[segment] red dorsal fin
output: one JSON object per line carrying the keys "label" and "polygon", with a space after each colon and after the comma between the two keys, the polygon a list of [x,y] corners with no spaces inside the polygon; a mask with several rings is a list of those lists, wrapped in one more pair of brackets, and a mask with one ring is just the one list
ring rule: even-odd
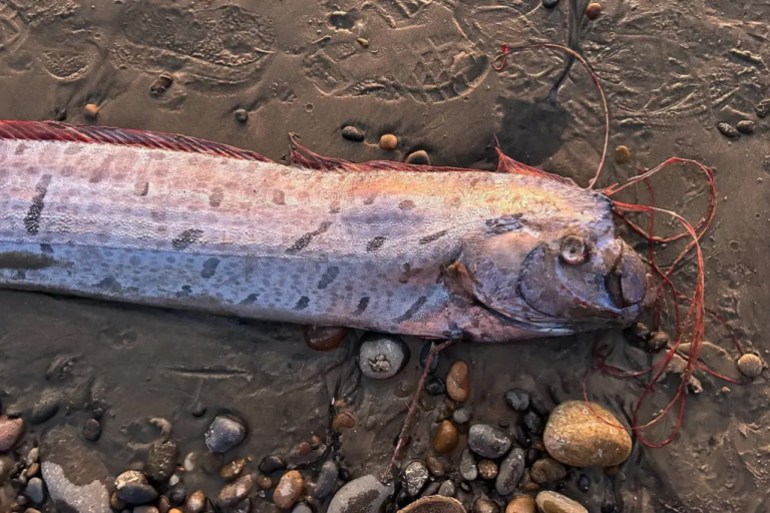
{"label": "red dorsal fin", "polygon": [[200,153],[233,158],[269,162],[269,159],[255,152],[220,143],[183,135],[132,129],[97,126],[73,125],[52,121],[14,121],[0,120],[0,139],[44,140],[141,146],[148,148]]}
{"label": "red dorsal fin", "polygon": [[574,184],[574,181],[570,178],[547,172],[526,164],[517,161],[505,155],[499,147],[496,149],[498,156],[498,164],[497,171],[502,172],[539,177],[553,180],[565,183]]}

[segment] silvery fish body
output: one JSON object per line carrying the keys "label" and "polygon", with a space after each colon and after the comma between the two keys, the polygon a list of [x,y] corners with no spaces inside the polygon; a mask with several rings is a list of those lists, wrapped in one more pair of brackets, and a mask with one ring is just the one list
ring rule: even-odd
{"label": "silvery fish body", "polygon": [[638,315],[649,295],[644,266],[638,256],[615,235],[610,201],[598,192],[587,190],[501,156],[501,172],[376,163],[356,164],[298,158],[305,167],[271,162],[250,152],[187,137],[127,130],[11,121],[0,123],[0,287],[53,292],[139,304],[198,310],[247,318],[331,326],[341,326],[427,337],[498,341],[571,333],[613,323],[626,323]]}

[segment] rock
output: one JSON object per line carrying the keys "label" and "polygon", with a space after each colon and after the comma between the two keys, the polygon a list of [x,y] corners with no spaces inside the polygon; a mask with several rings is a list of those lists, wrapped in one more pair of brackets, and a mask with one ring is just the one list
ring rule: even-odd
{"label": "rock", "polygon": [[539,484],[551,483],[562,480],[567,474],[566,468],[559,462],[551,458],[543,458],[534,462],[530,470],[530,475],[532,480]]}
{"label": "rock", "polygon": [[406,157],[405,162],[409,164],[418,165],[430,165],[430,158],[428,154],[425,150],[418,150],[411,153]]}
{"label": "rock", "polygon": [[759,101],[755,106],[755,111],[758,117],[764,118],[770,114],[770,98],[766,98]]}
{"label": "rock", "polygon": [[454,482],[450,479],[442,482],[437,493],[439,495],[449,497],[454,497],[456,493],[456,486]]}
{"label": "rock", "polygon": [[543,433],[543,421],[536,412],[532,411],[528,411],[523,417],[523,422],[529,433],[536,435],[539,435]]}
{"label": "rock", "polygon": [[386,500],[393,494],[394,490],[392,482],[388,484],[383,484],[373,475],[366,475],[348,482],[333,496],[326,513],[377,513]]}
{"label": "rock", "polygon": [[599,404],[580,401],[568,401],[557,406],[551,414],[544,431],[543,440],[546,449],[553,458],[564,464],[579,467],[605,467],[618,465],[627,459],[631,452],[632,446],[631,438],[618,419],[610,412]]}
{"label": "rock", "polygon": [[158,493],[149,483],[145,474],[135,470],[128,470],[119,475],[115,480],[115,488],[118,498],[128,504],[135,505],[139,505],[147,503],[157,498]]}
{"label": "rock", "polygon": [[206,506],[206,497],[203,491],[199,490],[196,490],[188,497],[185,503],[185,513],[201,513]]}
{"label": "rock", "polygon": [[45,499],[45,493],[44,484],[42,480],[37,477],[32,477],[28,482],[24,490],[24,494],[35,504],[42,504]]}
{"label": "rock", "polygon": [[0,452],[7,452],[13,448],[21,437],[24,431],[24,421],[20,418],[10,418],[6,416],[0,416]]}
{"label": "rock", "polygon": [[397,512],[400,513],[467,513],[461,502],[453,498],[439,495],[430,495],[417,500]]}
{"label": "rock", "polygon": [[285,460],[281,456],[277,455],[271,455],[263,458],[258,466],[259,471],[265,474],[269,474],[286,468],[287,464]]}
{"label": "rock", "polygon": [[488,480],[492,480],[496,478],[498,473],[498,469],[497,465],[494,461],[487,459],[483,459],[478,462],[477,468],[478,466],[479,476],[483,479]]}
{"label": "rock", "polygon": [[506,506],[505,513],[535,513],[536,509],[536,505],[534,497],[527,495],[521,495],[513,498]]}
{"label": "rock", "polygon": [[429,456],[426,460],[426,465],[432,477],[443,477],[446,472],[445,466],[443,462],[437,458],[433,456]]}
{"label": "rock", "polygon": [[235,447],[242,442],[246,434],[246,429],[241,421],[230,416],[220,415],[215,418],[205,434],[205,444],[210,451],[216,453],[223,453]]}
{"label": "rock", "polygon": [[248,121],[249,113],[246,109],[241,108],[237,108],[233,113],[235,120],[240,123],[245,123]]}
{"label": "rock", "polygon": [[716,126],[720,133],[722,133],[725,137],[730,138],[736,138],[740,137],[740,132],[734,127],[728,123],[724,122],[719,122]]}
{"label": "rock", "polygon": [[220,471],[220,476],[226,481],[232,481],[240,476],[250,460],[244,457],[239,457],[230,461],[223,465]]}
{"label": "rock", "polygon": [[474,481],[478,476],[478,468],[475,460],[469,449],[465,449],[462,453],[459,466],[459,472],[462,478],[468,481]]}
{"label": "rock", "polygon": [[0,455],[0,487],[4,484],[13,472],[15,464],[13,457],[9,455]]}
{"label": "rock", "polygon": [[101,424],[97,419],[91,418],[86,420],[83,424],[82,428],[82,432],[85,439],[92,442],[97,441],[100,437],[102,429]]}
{"label": "rock", "polygon": [[446,393],[446,385],[444,380],[439,377],[433,376],[427,380],[425,384],[424,389],[429,395],[436,396]]}
{"label": "rock", "polygon": [[652,333],[649,327],[645,323],[637,322],[623,330],[623,334],[626,340],[631,344],[642,349],[648,350],[648,341],[650,338]]}
{"label": "rock", "polygon": [[380,148],[387,151],[391,151],[396,149],[398,145],[398,139],[395,135],[391,134],[385,134],[380,137],[379,144]]}
{"label": "rock", "polygon": [[158,483],[163,483],[167,481],[175,471],[179,454],[177,444],[172,441],[166,441],[164,442],[157,442],[152,445],[149,452],[145,471],[149,478]]}
{"label": "rock", "polygon": [[552,491],[542,491],[535,497],[536,504],[541,513],[588,513],[587,509],[579,503],[560,494]]}
{"label": "rock", "polygon": [[25,458],[26,463],[28,466],[33,464],[39,462],[39,447],[34,447],[30,449]]}
{"label": "rock", "polygon": [[218,496],[217,501],[222,507],[226,508],[237,505],[239,503],[249,495],[254,488],[255,482],[255,476],[251,474],[246,474],[235,481],[224,486],[222,488]]}
{"label": "rock", "polygon": [[302,494],[304,486],[304,480],[300,472],[296,470],[291,470],[282,475],[273,493],[273,501],[276,506],[281,509],[287,509],[291,508]]}
{"label": "rock", "polygon": [[503,456],[509,449],[511,445],[511,439],[503,432],[489,425],[483,424],[475,424],[470,428],[468,438],[468,445],[473,452],[483,457],[493,459]]}
{"label": "rock", "polygon": [[303,332],[306,345],[311,349],[318,351],[329,351],[338,348],[346,338],[348,332],[347,328],[307,325]]}
{"label": "rock", "polygon": [[623,145],[618,145],[615,150],[615,159],[616,163],[621,164],[628,163],[631,159],[631,151],[627,146]]}
{"label": "rock", "polygon": [[498,513],[499,509],[498,505],[493,501],[485,497],[479,497],[473,504],[472,509],[472,513]]}
{"label": "rock", "polygon": [[740,372],[746,376],[752,378],[758,377],[762,372],[764,365],[764,363],[760,357],[755,354],[749,353],[744,353],[737,361],[737,365]]}
{"label": "rock", "polygon": [[442,420],[437,427],[433,443],[433,447],[436,452],[440,454],[446,454],[452,452],[457,447],[459,440],[459,433],[456,426],[450,420]]}
{"label": "rock", "polygon": [[84,105],[83,110],[83,114],[86,119],[91,120],[95,120],[98,116],[100,110],[98,105],[94,103],[89,103]]}
{"label": "rock", "polygon": [[542,6],[546,8],[551,9],[555,8],[558,4],[560,0],[542,0]]}
{"label": "rock", "polygon": [[452,417],[455,422],[459,424],[466,424],[471,420],[473,411],[467,406],[462,407],[457,409],[453,412]]}
{"label": "rock", "polygon": [[660,330],[656,330],[651,333],[649,338],[647,342],[647,350],[652,353],[655,353],[668,346],[670,341],[669,335],[664,331]]}
{"label": "rock", "polygon": [[424,463],[420,461],[411,461],[406,467],[404,471],[404,476],[405,486],[407,494],[413,497],[417,496],[427,482],[429,475],[428,469]]}
{"label": "rock", "polygon": [[341,433],[346,430],[355,427],[356,423],[356,418],[352,411],[347,410],[343,410],[336,415],[332,420],[331,425],[332,430],[337,433]]}
{"label": "rock", "polygon": [[591,482],[589,477],[585,474],[580,474],[577,483],[577,487],[581,492],[585,493],[589,491]]}
{"label": "rock", "polygon": [[149,94],[154,97],[158,97],[162,95],[165,91],[169,89],[173,83],[173,78],[169,75],[165,74],[161,74],[155,79],[149,87]]}
{"label": "rock", "polygon": [[469,398],[471,390],[471,385],[470,372],[468,364],[462,360],[458,360],[451,365],[446,379],[447,395],[456,402],[464,402]]}
{"label": "rock", "polygon": [[59,398],[54,396],[49,395],[43,397],[35,403],[29,417],[30,424],[35,425],[41,424],[46,422],[52,418],[58,413],[60,406]]}
{"label": "rock", "polygon": [[512,389],[505,394],[505,401],[510,407],[517,411],[524,411],[528,409],[530,405],[530,394],[526,390],[520,389]]}
{"label": "rock", "polygon": [[753,133],[755,129],[755,122],[751,120],[740,120],[736,125],[737,130],[742,133],[747,135]]}
{"label": "rock", "polygon": [[59,511],[76,511],[80,513],[110,513],[110,494],[107,487],[109,472],[97,453],[84,443],[78,428],[71,426],[57,426],[45,432],[42,437],[40,447],[40,456],[42,476],[51,500]]}
{"label": "rock", "polygon": [[587,5],[585,12],[585,16],[590,20],[596,20],[600,15],[602,11],[602,5],[597,2],[592,2]]}
{"label": "rock", "polygon": [[355,142],[362,142],[365,138],[365,134],[362,130],[355,126],[351,125],[347,125],[341,129],[341,134],[344,139]]}
{"label": "rock", "polygon": [[135,507],[132,511],[132,513],[159,513],[159,509],[155,506],[149,505],[143,505],[145,506],[141,506]]}
{"label": "rock", "polygon": [[323,499],[331,494],[336,486],[339,473],[338,465],[334,461],[328,460],[322,465],[314,491],[314,496],[318,499]]}
{"label": "rock", "polygon": [[523,475],[525,467],[524,450],[518,447],[514,447],[501,463],[499,468],[499,472],[495,484],[495,490],[502,496],[510,495],[517,487]]}
{"label": "rock", "polygon": [[292,509],[292,513],[313,513],[312,509],[307,504],[301,503],[299,504],[298,504]]}
{"label": "rock", "polygon": [[370,379],[387,379],[396,375],[405,365],[409,358],[409,349],[398,337],[387,335],[374,335],[366,337],[360,347],[358,361],[361,372]]}
{"label": "rock", "polygon": [[267,490],[273,487],[273,482],[271,478],[262,474],[258,474],[256,478],[256,483],[258,487],[262,490]]}

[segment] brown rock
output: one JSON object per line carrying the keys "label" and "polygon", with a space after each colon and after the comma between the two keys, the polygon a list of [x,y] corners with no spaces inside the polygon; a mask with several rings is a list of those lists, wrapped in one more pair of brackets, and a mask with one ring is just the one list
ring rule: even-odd
{"label": "brown rock", "polygon": [[763,370],[764,364],[760,357],[751,353],[745,353],[737,361],[737,365],[740,372],[746,376],[752,378],[758,377]]}
{"label": "brown rock", "polygon": [[541,491],[536,498],[536,504],[539,510],[543,513],[588,513],[587,509],[579,503],[565,496],[555,492],[549,491]]}
{"label": "brown rock", "polygon": [[602,11],[602,5],[597,2],[590,2],[586,8],[585,13],[586,17],[590,20],[594,20],[598,18]]}
{"label": "brown rock", "polygon": [[467,513],[461,502],[453,498],[436,495],[432,495],[416,500],[397,512],[400,513]]}
{"label": "brown rock", "polygon": [[448,396],[455,401],[460,402],[464,402],[469,398],[471,389],[471,383],[469,367],[467,363],[461,360],[453,362],[449,370],[446,381],[446,387]]}
{"label": "brown rock", "polygon": [[473,504],[472,509],[472,513],[498,513],[499,509],[498,505],[493,501],[485,497],[481,497],[476,500]]}
{"label": "brown rock", "polygon": [[259,488],[263,490],[269,490],[273,485],[272,479],[270,477],[263,474],[258,474],[256,478],[256,483]]}
{"label": "brown rock", "polygon": [[276,506],[281,509],[290,509],[302,494],[304,486],[304,479],[298,470],[292,470],[285,473],[280,479],[273,493],[273,501]]}
{"label": "brown rock", "polygon": [[543,458],[534,462],[530,470],[530,477],[537,483],[542,484],[554,482],[562,480],[567,474],[566,468],[559,462],[551,458]]}
{"label": "brown rock", "polygon": [[628,163],[631,159],[631,151],[627,146],[623,145],[616,146],[615,155],[615,161],[619,164],[623,164]]}
{"label": "brown rock", "polygon": [[235,479],[241,475],[244,469],[248,463],[249,459],[242,457],[238,457],[228,462],[222,467],[220,471],[220,475],[223,479],[227,481],[231,481]]}
{"label": "brown rock", "polygon": [[536,507],[535,498],[528,495],[521,495],[513,498],[506,506],[505,513],[535,513]]}
{"label": "brown rock", "polygon": [[203,491],[197,490],[190,494],[187,498],[185,505],[185,511],[188,513],[199,513],[203,510],[206,505],[206,497]]}
{"label": "brown rock", "polygon": [[450,420],[442,420],[436,431],[433,445],[436,452],[440,454],[444,454],[452,452],[457,447],[459,440],[459,433],[456,426]]}
{"label": "brown rock", "polygon": [[608,410],[598,404],[581,401],[568,401],[557,406],[550,415],[544,432],[543,439],[546,450],[556,460],[567,465],[579,467],[605,467],[617,465],[626,460],[630,454],[632,446],[631,438],[621,422]]}
{"label": "brown rock", "polygon": [[493,461],[488,459],[483,459],[478,462],[478,466],[479,476],[483,479],[488,480],[492,480],[496,478],[498,473],[498,468],[497,464]]}
{"label": "brown rock", "polygon": [[398,145],[398,139],[395,135],[391,134],[385,134],[380,137],[379,144],[380,148],[384,150],[389,151],[395,150]]}
{"label": "brown rock", "polygon": [[330,327],[309,325],[304,328],[304,338],[307,346],[312,349],[318,351],[329,351],[338,348],[344,340],[348,332],[347,328],[337,327]]}
{"label": "brown rock", "polygon": [[87,103],[83,108],[83,113],[86,118],[92,120],[97,118],[99,111],[99,105],[92,103]]}
{"label": "brown rock", "polygon": [[348,411],[342,411],[333,418],[331,425],[332,430],[338,433],[342,433],[344,430],[353,428],[356,424],[356,419],[352,412]]}
{"label": "brown rock", "polygon": [[6,452],[13,448],[21,436],[24,430],[24,421],[20,418],[13,418],[13,419],[3,415],[4,416],[0,416],[0,452]]}

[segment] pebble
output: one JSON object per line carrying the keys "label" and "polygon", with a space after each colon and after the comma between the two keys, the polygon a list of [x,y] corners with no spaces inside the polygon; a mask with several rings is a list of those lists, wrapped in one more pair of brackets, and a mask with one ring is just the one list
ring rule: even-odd
{"label": "pebble", "polygon": [[83,422],[82,431],[83,435],[86,440],[93,442],[97,441],[100,437],[102,429],[101,424],[97,419],[91,418]]}
{"label": "pebble", "polygon": [[580,474],[580,475],[577,482],[577,487],[580,491],[585,493],[586,491],[587,493],[590,488],[590,483],[591,485],[590,478],[585,474]]}
{"label": "pebble", "polygon": [[498,513],[499,509],[498,505],[493,501],[485,497],[479,497],[473,504],[472,509],[472,513]]}
{"label": "pebble", "polygon": [[229,461],[224,465],[223,465],[220,471],[220,476],[226,481],[232,481],[241,475],[246,466],[249,462],[249,459],[244,457],[239,457]]}
{"label": "pebble", "polygon": [[610,412],[599,404],[580,401],[568,401],[556,406],[547,423],[543,437],[545,447],[550,456],[564,464],[579,467],[605,467],[618,465],[627,459],[631,452],[632,444],[631,438],[618,419]]}
{"label": "pebble", "polygon": [[348,125],[342,128],[341,134],[344,139],[355,142],[362,142],[365,138],[365,134],[362,130],[355,126],[352,125]]}
{"label": "pebble", "polygon": [[496,478],[498,474],[498,469],[497,465],[494,461],[487,459],[482,459],[477,464],[479,475],[482,479],[488,480],[492,480]]}
{"label": "pebble", "polygon": [[452,452],[457,447],[459,440],[459,433],[457,428],[450,420],[442,420],[437,427],[433,443],[433,447],[436,452],[440,454],[446,454]]}
{"label": "pebble", "polygon": [[223,453],[235,447],[242,442],[246,434],[246,429],[242,422],[232,417],[224,415],[216,416],[205,434],[205,443],[208,449],[215,453]]}
{"label": "pebble", "polygon": [[254,488],[255,482],[255,476],[251,474],[246,474],[233,482],[222,487],[217,500],[220,505],[226,508],[236,505],[248,496]]}
{"label": "pebble", "polygon": [[527,495],[520,495],[513,498],[506,506],[505,513],[535,513],[536,509],[536,505],[534,497]]}
{"label": "pebble", "polygon": [[446,472],[445,466],[443,462],[437,458],[433,456],[429,456],[426,460],[426,465],[430,473],[434,477],[443,477]]}
{"label": "pebble", "polygon": [[518,447],[514,447],[501,463],[499,467],[499,471],[495,485],[495,490],[502,496],[510,495],[517,487],[524,473],[525,467],[525,458],[523,449]]}
{"label": "pebble", "polygon": [[384,150],[389,151],[395,150],[398,145],[398,139],[395,135],[391,134],[385,134],[380,137],[379,143],[379,147]]}
{"label": "pebble", "polygon": [[132,505],[139,505],[147,503],[157,498],[158,493],[149,483],[145,474],[135,470],[129,470],[119,475],[115,480],[115,488],[117,496],[120,500]]}
{"label": "pebble", "polygon": [[567,474],[567,469],[559,462],[552,458],[543,458],[534,462],[530,470],[530,476],[532,480],[539,484],[551,483],[564,479]]}
{"label": "pebble", "polygon": [[362,47],[367,48],[368,48],[369,44],[369,40],[365,38],[361,37],[357,37],[356,40]]}
{"label": "pebble", "polygon": [[405,162],[409,164],[418,165],[430,165],[430,158],[428,154],[425,150],[418,150],[411,153],[406,157]]}
{"label": "pebble", "polygon": [[206,504],[206,497],[203,491],[199,490],[196,490],[188,497],[185,503],[185,513],[200,513],[205,508]]}
{"label": "pebble", "polygon": [[41,513],[40,510],[39,510],[35,508],[28,508],[24,510],[24,513]]}
{"label": "pebble", "polygon": [[764,118],[770,114],[770,98],[766,98],[759,101],[755,106],[755,111],[758,117]]}
{"label": "pebble", "polygon": [[317,351],[328,351],[336,349],[340,346],[346,337],[348,332],[347,328],[337,327],[331,327],[307,325],[303,332],[306,345],[311,349]]}
{"label": "pebble", "polygon": [[26,470],[26,476],[29,478],[37,475],[40,469],[39,463],[35,462],[28,466]]}
{"label": "pebble", "polygon": [[469,365],[463,360],[457,360],[450,367],[446,380],[447,395],[456,402],[464,402],[469,398],[471,390],[471,383]]}
{"label": "pebble", "polygon": [[60,406],[59,399],[56,397],[49,396],[39,399],[34,405],[29,417],[30,424],[35,425],[41,424],[46,422],[52,418],[58,413]]}
{"label": "pebble", "polygon": [[314,491],[314,496],[318,499],[322,499],[328,496],[333,492],[336,485],[339,473],[338,465],[333,461],[329,460],[324,463],[321,468]]}
{"label": "pebble", "polygon": [[437,493],[439,495],[449,497],[454,497],[456,493],[456,486],[454,482],[450,478],[441,484]]}
{"label": "pebble", "polygon": [[728,123],[724,122],[721,122],[716,125],[719,132],[723,134],[726,138],[736,138],[740,137],[740,132],[734,127]]}
{"label": "pebble", "polygon": [[177,444],[171,440],[163,442],[157,442],[152,445],[149,451],[145,471],[149,478],[158,483],[163,483],[169,480],[176,468],[179,455]]}
{"label": "pebble", "polygon": [[301,504],[297,504],[292,510],[292,513],[313,513],[312,509],[306,504],[304,503],[299,503]]}
{"label": "pebble", "polygon": [[44,502],[45,498],[45,490],[43,481],[37,477],[32,477],[28,482],[24,490],[24,494],[35,504],[40,504]]}
{"label": "pebble", "polygon": [[505,394],[505,401],[510,407],[517,411],[524,411],[528,409],[530,405],[530,394],[526,390],[520,389],[512,389]]}
{"label": "pebble", "polygon": [[623,334],[626,340],[631,344],[635,346],[646,350],[648,347],[648,342],[652,334],[650,328],[645,323],[637,322],[623,330]]}
{"label": "pebble", "polygon": [[233,113],[233,115],[236,121],[240,123],[245,123],[248,121],[249,113],[246,109],[241,108],[237,108]]}
{"label": "pebble", "polygon": [[93,120],[97,118],[100,110],[98,105],[94,103],[89,103],[84,105],[83,110],[84,117],[89,120]]}
{"label": "pebble", "polygon": [[737,365],[740,372],[746,376],[752,378],[758,377],[762,372],[764,364],[761,358],[755,354],[747,353],[741,356],[737,361]]}
{"label": "pebble", "polygon": [[340,412],[332,419],[331,426],[332,430],[337,433],[341,433],[345,430],[355,427],[356,423],[356,417],[351,411],[345,410]]}
{"label": "pebble", "polygon": [[385,484],[380,483],[379,479],[373,475],[366,475],[348,482],[333,496],[326,513],[377,513],[381,508],[385,501],[394,493],[393,483]]}
{"label": "pebble", "polygon": [[360,347],[358,361],[361,372],[368,378],[380,380],[388,379],[396,375],[405,365],[409,358],[409,350],[402,340],[397,337],[386,335],[375,335],[366,338]]}
{"label": "pebble", "polygon": [[462,453],[459,466],[459,472],[462,478],[468,481],[474,481],[478,476],[478,468],[475,459],[469,449],[465,449]]}
{"label": "pebble", "polygon": [[598,18],[602,12],[602,5],[597,2],[592,2],[587,5],[585,10],[585,14],[588,19],[592,21]]}
{"label": "pebble", "polygon": [[741,120],[735,125],[738,131],[744,134],[752,134],[755,129],[755,122],[751,120]]}
{"label": "pebble", "polygon": [[670,341],[670,338],[667,332],[660,330],[656,330],[651,333],[649,338],[647,342],[647,350],[650,352],[655,353],[668,346]]}
{"label": "pebble", "polygon": [[20,418],[10,418],[4,415],[0,417],[0,452],[6,452],[13,448],[18,441],[24,431],[24,421]]}
{"label": "pebble", "polygon": [[271,455],[263,458],[260,462],[258,466],[259,471],[265,474],[269,474],[277,471],[285,469],[287,465],[286,461],[281,456],[277,455]]}
{"label": "pebble", "polygon": [[450,497],[439,495],[429,495],[415,501],[398,511],[398,513],[467,513],[461,502],[456,499]]}
{"label": "pebble", "polygon": [[407,493],[413,497],[418,495],[425,485],[429,477],[429,473],[425,464],[420,461],[411,461],[406,467],[404,471],[404,477]]}
{"label": "pebble", "polygon": [[561,494],[551,491],[541,491],[536,498],[536,505],[542,513],[589,513],[586,508],[577,502]]}
{"label": "pebble", "polygon": [[543,421],[537,413],[533,411],[528,411],[523,418],[523,422],[530,434],[539,435],[543,433]]}
{"label": "pebble", "polygon": [[618,145],[615,150],[615,159],[616,163],[621,164],[628,163],[631,159],[631,151],[627,146],[623,145]]}
{"label": "pebble", "polygon": [[546,8],[551,9],[555,8],[558,4],[560,0],[542,0],[542,6]]}
{"label": "pebble", "polygon": [[149,505],[144,505],[146,506],[141,506],[135,507],[132,511],[132,513],[159,513],[159,509],[155,506]]}
{"label": "pebble", "polygon": [[273,487],[273,482],[270,477],[263,474],[258,474],[256,478],[256,483],[259,488],[263,490],[267,490]]}
{"label": "pebble", "polygon": [[443,395],[446,391],[446,384],[444,380],[439,377],[433,376],[426,381],[424,388],[426,392],[430,395],[434,396]]}
{"label": "pebble", "polygon": [[292,507],[302,494],[304,486],[304,480],[300,472],[296,470],[290,470],[281,477],[273,493],[273,501],[275,505],[281,509],[288,509]]}
{"label": "pebble", "polygon": [[456,423],[461,424],[467,424],[471,420],[473,413],[472,409],[466,406],[462,406],[454,411],[452,414],[452,418]]}
{"label": "pebble", "polygon": [[173,83],[173,78],[169,75],[165,74],[161,74],[155,79],[149,87],[149,94],[154,97],[160,96],[166,91],[170,88]]}
{"label": "pebble", "polygon": [[473,452],[483,457],[493,459],[503,456],[509,449],[511,445],[511,439],[503,432],[489,425],[483,424],[475,424],[470,428],[468,438],[468,445]]}

